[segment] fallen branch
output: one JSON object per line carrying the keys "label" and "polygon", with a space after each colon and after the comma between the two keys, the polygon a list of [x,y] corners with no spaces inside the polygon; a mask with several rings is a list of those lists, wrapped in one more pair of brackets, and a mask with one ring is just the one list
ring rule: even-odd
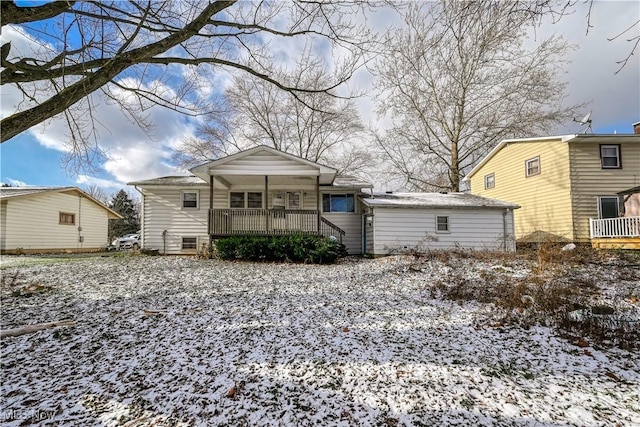
{"label": "fallen branch", "polygon": [[11,337],[19,336],[36,332],[42,330],[48,329],[61,326],[72,326],[76,323],[72,320],[65,319],[65,320],[28,325],[18,328],[3,330],[0,331],[0,338]]}

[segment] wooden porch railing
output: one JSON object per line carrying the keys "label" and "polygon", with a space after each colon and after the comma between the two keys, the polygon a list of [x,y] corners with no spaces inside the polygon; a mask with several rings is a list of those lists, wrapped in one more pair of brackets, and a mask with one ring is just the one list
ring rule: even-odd
{"label": "wooden porch railing", "polygon": [[333,236],[342,242],[342,238],[345,234],[344,230],[320,216],[320,212],[316,210],[283,210],[261,209],[209,209],[210,234],[215,237],[221,237],[239,235],[283,235],[301,233],[327,236]]}
{"label": "wooden porch railing", "polygon": [[640,217],[619,217],[621,218],[598,219],[590,219],[590,238],[615,238],[640,237]]}

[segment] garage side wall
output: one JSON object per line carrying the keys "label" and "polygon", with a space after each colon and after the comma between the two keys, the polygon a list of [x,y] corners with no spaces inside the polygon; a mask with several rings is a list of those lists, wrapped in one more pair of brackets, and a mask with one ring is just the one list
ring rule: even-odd
{"label": "garage side wall", "polygon": [[[510,251],[515,250],[515,245],[513,223],[513,211],[508,209],[505,217],[505,209],[446,209],[392,208],[376,207],[374,216],[370,226],[374,230],[367,230],[373,237],[373,251],[370,255],[384,255],[415,250],[421,251],[454,249],[458,248],[477,250],[505,250],[505,226],[507,231],[506,236],[506,249]],[[436,216],[444,216],[448,218],[449,232],[436,232]]]}
{"label": "garage side wall", "polygon": [[[98,250],[107,246],[108,242],[108,218],[105,210],[86,198],[73,194],[51,192],[36,195],[32,197],[25,197],[5,201],[3,209],[2,227],[4,232],[2,240],[3,244],[2,250],[12,251],[16,250],[33,251],[89,251]],[[60,224],[60,213],[74,215],[74,224]]]}

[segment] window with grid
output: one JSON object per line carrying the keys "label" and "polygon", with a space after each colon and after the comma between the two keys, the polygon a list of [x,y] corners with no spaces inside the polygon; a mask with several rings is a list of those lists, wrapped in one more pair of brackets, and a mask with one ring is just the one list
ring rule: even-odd
{"label": "window with grid", "polygon": [[243,208],[260,209],[263,207],[262,200],[262,192],[230,192],[229,201],[229,208]]}
{"label": "window with grid", "polygon": [[198,195],[199,195],[197,191],[184,191],[182,194],[182,207],[185,208],[198,208]]}
{"label": "window with grid", "polygon": [[197,249],[197,237],[183,237],[182,240],[182,249],[185,250]]}
{"label": "window with grid", "polygon": [[59,215],[59,224],[64,225],[75,225],[75,214],[71,213],[60,212]]}
{"label": "window with grid", "polygon": [[604,168],[610,169],[621,168],[620,145],[600,145],[601,168],[606,169]]}
{"label": "window with grid", "polygon": [[442,233],[449,232],[449,217],[447,216],[436,216],[436,232]]}
{"label": "window with grid", "polygon": [[541,169],[540,166],[540,160],[539,156],[534,158],[533,158],[526,161],[526,177],[528,177],[540,174]]}
{"label": "window with grid", "polygon": [[492,172],[492,174],[486,175],[484,178],[484,185],[485,189],[490,189],[495,187],[495,176]]}

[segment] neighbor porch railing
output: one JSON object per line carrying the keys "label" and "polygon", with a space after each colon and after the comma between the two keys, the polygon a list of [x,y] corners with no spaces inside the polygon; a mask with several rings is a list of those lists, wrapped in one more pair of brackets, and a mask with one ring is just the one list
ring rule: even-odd
{"label": "neighbor porch railing", "polygon": [[328,236],[332,236],[342,242],[342,238],[345,234],[344,230],[322,217],[319,211],[315,210],[254,209],[210,209],[209,214],[210,234],[215,237],[221,237],[239,235],[283,235],[301,233]]}
{"label": "neighbor porch railing", "polygon": [[598,219],[590,219],[590,238],[615,238],[640,237],[640,217],[619,217],[621,218]]}

